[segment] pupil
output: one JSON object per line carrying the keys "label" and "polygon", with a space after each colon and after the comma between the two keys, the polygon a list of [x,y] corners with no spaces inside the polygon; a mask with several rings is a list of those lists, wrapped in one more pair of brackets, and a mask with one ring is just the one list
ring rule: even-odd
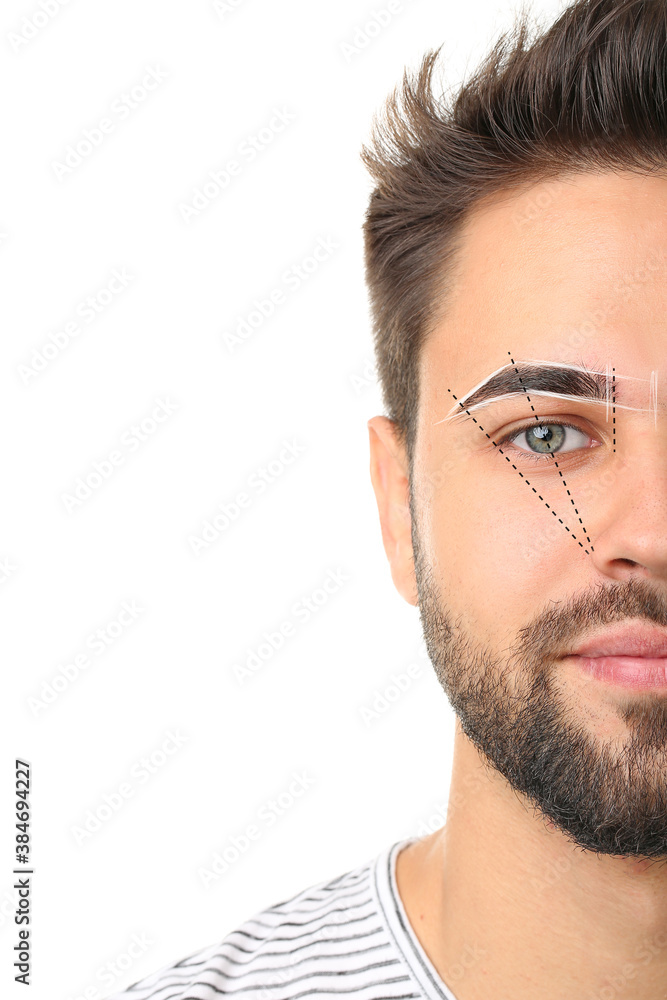
{"label": "pupil", "polygon": [[531,427],[526,432],[527,441],[531,449],[539,453],[546,454],[555,452],[562,445],[565,434],[565,428],[555,425],[538,425]]}

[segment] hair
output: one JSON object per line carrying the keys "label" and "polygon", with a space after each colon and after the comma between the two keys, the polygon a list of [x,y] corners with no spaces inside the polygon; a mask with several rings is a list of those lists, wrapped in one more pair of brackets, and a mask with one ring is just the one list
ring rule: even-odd
{"label": "hair", "polygon": [[395,88],[373,120],[370,141],[362,147],[361,158],[375,181],[363,223],[366,284],[369,296],[377,370],[386,409],[405,448],[412,474],[419,402],[419,359],[424,341],[442,319],[453,282],[466,219],[484,199],[571,171],[631,170],[642,174],[666,168],[667,160],[667,0],[577,0],[530,42],[530,24],[525,9],[516,16],[513,26],[500,36],[470,79],[449,99],[433,95],[432,76],[441,47],[427,52],[415,74],[404,71],[401,88]]}

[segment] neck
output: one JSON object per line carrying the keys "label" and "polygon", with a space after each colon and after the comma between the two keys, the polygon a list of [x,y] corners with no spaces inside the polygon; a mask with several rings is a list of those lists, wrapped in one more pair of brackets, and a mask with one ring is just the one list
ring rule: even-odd
{"label": "neck", "polygon": [[589,1000],[612,996],[626,1000],[651,1000],[667,995],[667,866],[663,863],[627,860],[581,850],[521,799],[500,775],[485,766],[473,744],[461,730],[457,719],[453,765],[447,821],[442,829],[403,850],[397,858],[397,887],[413,929],[443,981],[459,1000],[488,1000],[489,995],[506,1000],[560,1000],[566,994]]}

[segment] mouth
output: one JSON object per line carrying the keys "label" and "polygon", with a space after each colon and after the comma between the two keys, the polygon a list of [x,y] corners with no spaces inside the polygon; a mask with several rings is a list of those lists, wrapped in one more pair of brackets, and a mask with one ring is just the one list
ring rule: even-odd
{"label": "mouth", "polygon": [[659,658],[613,656],[607,657],[586,657],[573,655],[572,658],[583,671],[597,680],[623,687],[644,690],[667,689],[667,657]]}
{"label": "mouth", "polygon": [[624,687],[644,690],[667,689],[667,631],[654,626],[643,624],[633,626],[625,624],[590,637],[568,655],[584,672],[598,680]]}
{"label": "mouth", "polygon": [[573,650],[571,655],[577,655],[598,657],[613,656],[647,657],[651,658],[660,657],[667,657],[667,631],[659,628],[643,625],[631,626],[627,624],[590,637]]}

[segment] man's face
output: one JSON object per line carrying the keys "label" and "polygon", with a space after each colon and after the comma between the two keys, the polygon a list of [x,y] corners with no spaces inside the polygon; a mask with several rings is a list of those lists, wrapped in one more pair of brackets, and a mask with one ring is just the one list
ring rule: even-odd
{"label": "man's face", "polygon": [[[418,603],[429,654],[464,731],[486,761],[580,847],[603,854],[667,859],[667,689],[637,690],[602,681],[585,672],[570,654],[585,639],[622,623],[667,628],[667,410],[661,384],[667,381],[667,177],[605,174],[566,176],[481,205],[468,220],[454,288],[440,322],[424,344],[421,360],[419,421],[408,517],[399,499],[407,481],[404,453],[392,439],[390,422],[380,417],[370,422],[374,481],[393,578],[406,599]],[[592,400],[554,398],[523,392],[444,421],[451,409],[494,371],[528,361],[577,364],[613,377],[614,406]]]}

